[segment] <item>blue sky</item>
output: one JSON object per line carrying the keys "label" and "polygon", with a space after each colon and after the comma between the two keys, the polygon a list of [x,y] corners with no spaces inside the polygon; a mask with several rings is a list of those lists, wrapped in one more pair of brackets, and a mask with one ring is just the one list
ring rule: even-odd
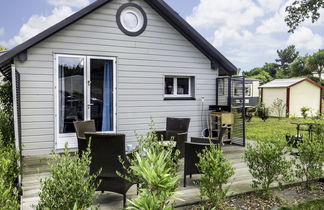
{"label": "blue sky", "polygon": [[[273,62],[276,57],[276,50],[284,48],[290,44],[295,44],[301,55],[308,53],[312,53],[324,47],[324,12],[321,11],[322,16],[318,22],[313,24],[306,22],[293,34],[288,34],[286,25],[283,20],[285,16],[284,8],[294,0],[180,0],[165,0],[171,6],[209,41],[232,62],[238,67],[245,71],[257,66],[261,66],[266,62]],[[0,25],[0,46],[11,48],[22,42],[92,2],[95,0],[1,0]]]}

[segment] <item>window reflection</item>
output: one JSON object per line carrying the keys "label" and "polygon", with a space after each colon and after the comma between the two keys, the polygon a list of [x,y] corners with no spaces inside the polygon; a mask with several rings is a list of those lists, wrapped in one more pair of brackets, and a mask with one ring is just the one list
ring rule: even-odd
{"label": "window reflection", "polygon": [[80,121],[84,120],[84,59],[76,57],[59,57],[59,68],[58,66],[59,79],[59,133],[73,133],[74,131],[73,121]]}

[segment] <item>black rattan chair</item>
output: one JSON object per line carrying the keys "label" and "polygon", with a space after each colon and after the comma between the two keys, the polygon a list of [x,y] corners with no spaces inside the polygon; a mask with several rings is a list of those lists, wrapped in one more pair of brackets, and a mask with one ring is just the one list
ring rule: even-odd
{"label": "black rattan chair", "polygon": [[[202,152],[202,150],[209,146],[210,142],[209,138],[206,138],[192,137],[190,142],[185,142],[185,148],[184,169],[184,175],[183,186],[186,187],[186,176],[189,175],[191,179],[192,174],[200,174],[200,172],[196,164],[199,163],[199,159],[197,155],[197,154]],[[216,145],[218,149],[221,149],[222,143],[223,145],[222,139],[225,132],[227,128],[226,126],[222,126],[219,132],[219,135],[217,139],[211,139],[212,143]]]}
{"label": "black rattan chair", "polygon": [[123,203],[125,207],[126,201],[126,194],[129,189],[133,184],[125,179],[116,174],[116,170],[122,174],[126,173],[122,165],[119,160],[119,156],[125,161],[127,161],[125,151],[125,134],[92,133],[86,132],[85,135],[88,142],[91,138],[91,155],[90,174],[97,173],[101,168],[101,172],[97,179],[101,181],[100,185],[98,187],[97,191],[109,191],[121,194],[123,195]]}
{"label": "black rattan chair", "polygon": [[91,120],[87,121],[77,121],[73,122],[77,137],[78,143],[78,153],[81,158],[82,153],[87,149],[88,143],[85,136],[85,132],[95,132],[96,130],[95,124],[94,120]]}
{"label": "black rattan chair", "polygon": [[164,140],[169,141],[172,137],[176,143],[176,147],[180,152],[179,158],[185,157],[184,156],[184,147],[186,140],[187,142],[188,131],[190,122],[190,118],[167,118],[166,123],[166,130],[162,131],[157,131],[158,136],[161,140],[163,135]]}

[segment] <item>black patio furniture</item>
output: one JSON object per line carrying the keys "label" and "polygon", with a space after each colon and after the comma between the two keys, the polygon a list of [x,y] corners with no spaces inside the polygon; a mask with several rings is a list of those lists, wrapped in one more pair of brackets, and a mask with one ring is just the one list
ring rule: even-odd
{"label": "black patio furniture", "polygon": [[210,146],[210,142],[211,142],[216,145],[218,149],[221,149],[222,145],[223,144],[222,139],[227,128],[226,126],[222,126],[219,132],[219,134],[218,139],[211,139],[207,138],[193,137],[191,138],[191,142],[185,142],[185,148],[184,169],[184,175],[183,186],[186,187],[186,176],[189,175],[191,179],[193,173],[194,174],[200,174],[199,168],[198,168],[196,164],[200,162],[199,161],[198,153],[201,153],[203,149]]}
{"label": "black patio furniture", "polygon": [[179,158],[185,157],[184,156],[184,148],[185,143],[187,140],[189,126],[190,122],[190,118],[169,118],[169,116],[166,120],[166,130],[162,131],[157,131],[158,138],[161,140],[163,135],[163,140],[168,141],[170,141],[173,137],[173,139],[176,143],[176,145],[175,149],[178,149],[180,152]]}
{"label": "black patio furniture", "polygon": [[99,187],[98,185],[97,191],[108,191],[117,193],[123,195],[123,203],[125,207],[126,201],[126,194],[127,192],[133,184],[127,180],[117,175],[117,171],[123,175],[127,174],[125,170],[120,162],[119,157],[127,163],[125,148],[125,134],[113,134],[101,132],[85,132],[86,140],[91,141],[91,155],[90,174],[94,174],[101,170],[101,171],[97,179],[101,181]]}
{"label": "black patio furniture", "polygon": [[75,121],[73,122],[75,130],[77,136],[78,144],[78,153],[80,157],[84,151],[86,151],[88,145],[88,141],[87,141],[85,136],[85,132],[96,132],[96,129],[94,120],[91,120],[87,121]]}

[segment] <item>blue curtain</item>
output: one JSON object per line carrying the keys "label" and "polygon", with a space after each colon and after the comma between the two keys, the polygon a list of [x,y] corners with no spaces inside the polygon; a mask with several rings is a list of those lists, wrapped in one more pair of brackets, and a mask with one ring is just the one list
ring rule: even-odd
{"label": "blue curtain", "polygon": [[104,67],[103,87],[103,100],[102,127],[102,131],[112,131],[113,129],[113,80],[113,62],[111,61],[106,61]]}

